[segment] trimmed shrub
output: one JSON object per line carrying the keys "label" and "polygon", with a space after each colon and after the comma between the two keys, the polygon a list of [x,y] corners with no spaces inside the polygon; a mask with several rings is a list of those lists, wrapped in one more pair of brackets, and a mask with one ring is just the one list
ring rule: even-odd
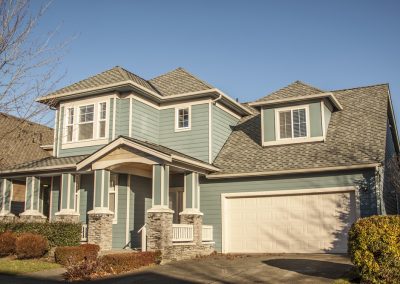
{"label": "trimmed shrub", "polygon": [[97,259],[100,248],[98,245],[90,244],[84,244],[79,246],[61,247],[57,247],[55,251],[55,261],[58,263],[63,265],[76,264],[84,260],[93,261]]}
{"label": "trimmed shrub", "polygon": [[24,233],[17,237],[16,244],[16,252],[17,258],[21,259],[34,258],[38,258],[43,256],[47,252],[48,248],[48,241],[41,235],[29,233]]}
{"label": "trimmed shrub", "polygon": [[5,232],[0,234],[0,256],[5,256],[10,255],[15,253],[16,238],[17,238],[15,234],[9,231],[7,231]]}
{"label": "trimmed shrub", "polygon": [[0,223],[0,232],[11,231],[17,233],[30,233],[39,234],[45,237],[48,241],[50,247],[67,246],[75,246],[80,244],[81,234],[81,223],[51,222],[42,223],[16,222],[12,222],[10,223]]}
{"label": "trimmed shrub", "polygon": [[101,267],[105,272],[113,274],[117,274],[134,270],[140,267],[147,266],[153,264],[157,264],[160,262],[161,252],[131,252],[129,253],[121,253],[111,254],[105,255],[100,258]]}
{"label": "trimmed shrub", "polygon": [[348,247],[350,256],[353,263],[357,268],[360,274],[362,281],[368,283],[400,283],[400,216],[376,216],[360,219],[353,224],[349,232],[349,238]]}

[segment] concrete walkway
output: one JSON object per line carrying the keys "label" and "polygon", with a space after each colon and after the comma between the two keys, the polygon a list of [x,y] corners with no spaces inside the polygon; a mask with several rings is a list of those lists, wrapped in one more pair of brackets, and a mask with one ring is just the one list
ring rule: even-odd
{"label": "concrete walkway", "polygon": [[[114,283],[118,284],[139,283],[331,283],[336,279],[342,278],[353,268],[347,256],[322,254],[316,255],[286,254],[284,255],[252,255],[230,256],[218,256],[172,263],[166,265],[147,268],[139,271],[110,279],[104,279],[90,282],[93,283]],[[0,276],[0,283],[26,283],[30,284],[43,283],[59,283],[60,277],[56,275],[43,272],[23,277]]]}

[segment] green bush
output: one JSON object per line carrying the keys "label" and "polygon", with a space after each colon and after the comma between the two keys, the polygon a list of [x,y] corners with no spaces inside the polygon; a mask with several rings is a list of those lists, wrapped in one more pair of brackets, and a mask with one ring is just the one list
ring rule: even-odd
{"label": "green bush", "polygon": [[17,233],[24,233],[26,232],[43,235],[48,241],[50,247],[67,246],[75,246],[80,244],[81,234],[81,224],[79,223],[53,222],[37,223],[11,222],[13,223],[0,223],[0,232],[11,231]]}
{"label": "green bush", "polygon": [[57,247],[55,251],[55,261],[60,264],[65,265],[72,264],[76,264],[86,259],[86,260],[93,261],[97,259],[100,248],[98,245],[92,244],[85,244],[78,246],[73,246]]}
{"label": "green bush", "polygon": [[46,238],[41,235],[37,234],[29,233],[23,233],[18,236],[15,244],[16,248],[15,250],[16,252],[17,258],[21,259],[38,258],[42,257],[48,250],[48,242]]}
{"label": "green bush", "polygon": [[370,283],[400,283],[400,216],[376,216],[360,219],[354,223],[349,232],[349,240],[348,244],[349,252],[353,264],[357,267],[363,282]]}
{"label": "green bush", "polygon": [[15,253],[15,245],[17,236],[13,233],[9,231],[5,231],[7,232],[0,233],[0,256],[6,256],[11,255]]}

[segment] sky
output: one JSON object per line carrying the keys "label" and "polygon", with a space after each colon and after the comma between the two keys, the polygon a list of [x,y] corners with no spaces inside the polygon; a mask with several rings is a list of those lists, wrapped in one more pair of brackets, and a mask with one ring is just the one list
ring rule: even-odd
{"label": "sky", "polygon": [[[216,0],[212,1],[164,0],[130,1],[80,0],[54,0],[35,32],[43,34],[57,27],[59,32],[56,40],[72,38],[59,69],[66,74],[58,85],[62,87],[119,65],[144,78],[149,79],[178,67],[182,67],[241,102],[252,101],[287,85],[297,79],[324,90],[343,89],[389,82],[397,119],[400,115],[400,1],[348,1],[303,0],[299,1],[230,1]],[[32,11],[40,5],[41,1],[34,1],[31,7]]]}

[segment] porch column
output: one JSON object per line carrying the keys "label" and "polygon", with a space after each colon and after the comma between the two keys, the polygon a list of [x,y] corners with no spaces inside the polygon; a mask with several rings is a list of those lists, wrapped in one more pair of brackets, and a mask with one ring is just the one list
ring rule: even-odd
{"label": "porch column", "polygon": [[99,170],[94,170],[94,209],[88,212],[89,221],[88,226],[88,243],[96,244],[99,245],[102,251],[111,250],[112,246],[112,225],[114,214],[113,212],[109,210],[108,203],[108,194],[110,183],[110,171],[103,169]]}
{"label": "porch column", "polygon": [[160,250],[172,245],[172,223],[174,211],[169,208],[169,166],[157,164],[153,166],[152,195],[152,208],[147,211],[147,249],[151,251]]}
{"label": "porch column", "polygon": [[200,212],[200,195],[199,174],[194,172],[185,173],[184,180],[184,198],[185,196],[184,205],[184,210],[180,214],[181,224],[193,224],[193,229],[194,242],[197,246],[202,244],[202,219],[203,213]]}
{"label": "porch column", "polygon": [[12,181],[9,179],[0,179],[0,221],[9,222],[10,222],[14,221],[15,215],[10,212],[11,208],[12,188]]}
{"label": "porch column", "polygon": [[61,198],[60,211],[55,213],[55,218],[54,216],[55,221],[70,222],[79,222],[79,215],[75,208],[75,200],[76,184],[78,179],[76,175],[69,173],[63,173],[61,176]]}
{"label": "porch column", "polygon": [[31,176],[26,178],[26,184],[25,211],[20,214],[20,220],[28,222],[45,222],[46,218],[39,210],[40,196],[40,177]]}

